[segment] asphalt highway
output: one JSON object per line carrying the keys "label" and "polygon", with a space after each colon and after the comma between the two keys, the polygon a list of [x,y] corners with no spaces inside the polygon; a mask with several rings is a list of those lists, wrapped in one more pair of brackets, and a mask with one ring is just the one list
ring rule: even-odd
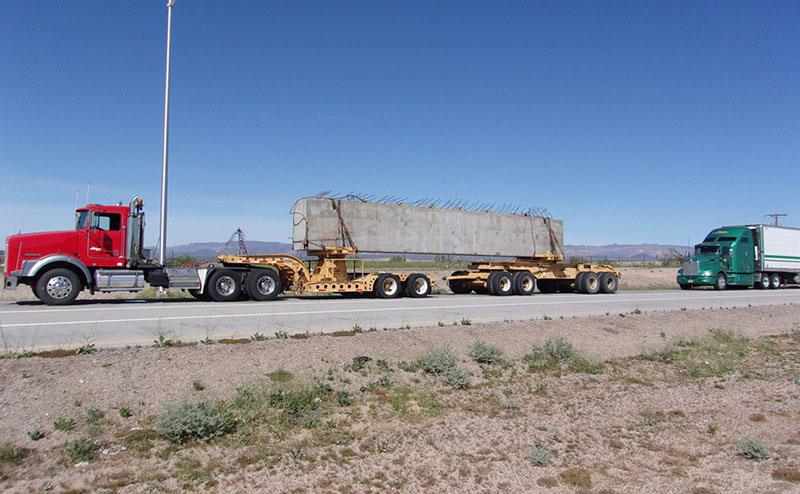
{"label": "asphalt highway", "polygon": [[100,347],[117,347],[129,345],[149,345],[160,337],[189,342],[210,339],[250,337],[256,333],[268,336],[351,330],[358,327],[363,330],[460,324],[464,321],[479,322],[553,318],[670,310],[698,310],[703,308],[740,307],[793,303],[800,303],[800,288],[786,288],[777,290],[730,290],[722,292],[703,290],[623,291],[612,295],[554,294],[536,294],[532,296],[436,295],[421,299],[347,299],[337,297],[288,297],[268,302],[243,302],[224,303],[204,302],[188,299],[83,301],[73,306],[49,307],[38,302],[0,302],[0,334],[3,353],[77,347],[90,343]]}

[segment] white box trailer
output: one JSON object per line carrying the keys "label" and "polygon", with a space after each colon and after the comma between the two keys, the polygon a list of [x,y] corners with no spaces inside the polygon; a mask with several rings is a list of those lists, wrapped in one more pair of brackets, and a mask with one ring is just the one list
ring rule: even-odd
{"label": "white box trailer", "polygon": [[795,228],[765,225],[753,225],[749,227],[756,233],[756,244],[759,250],[756,254],[757,271],[766,272],[800,273],[800,229]]}

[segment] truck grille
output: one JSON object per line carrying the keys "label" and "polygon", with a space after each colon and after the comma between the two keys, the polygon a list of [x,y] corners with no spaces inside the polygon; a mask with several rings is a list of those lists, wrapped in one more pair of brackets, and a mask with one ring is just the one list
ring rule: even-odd
{"label": "truck grille", "polygon": [[683,274],[687,276],[694,276],[698,275],[699,271],[699,265],[698,261],[690,260],[686,260],[683,264]]}

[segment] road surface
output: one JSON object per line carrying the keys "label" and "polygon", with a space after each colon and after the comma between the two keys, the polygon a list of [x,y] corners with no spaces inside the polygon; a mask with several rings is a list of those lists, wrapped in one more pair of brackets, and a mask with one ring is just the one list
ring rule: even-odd
{"label": "road surface", "polygon": [[257,333],[269,336],[359,329],[363,330],[461,324],[466,321],[477,322],[538,319],[671,310],[698,310],[704,308],[741,307],[793,303],[800,303],[800,288],[785,288],[777,290],[762,290],[624,291],[613,295],[551,294],[499,297],[484,295],[437,295],[422,299],[348,299],[336,297],[284,298],[269,302],[212,303],[186,299],[83,301],[67,307],[50,307],[37,302],[0,302],[0,334],[3,353],[78,347],[89,343],[104,347],[151,344],[160,337],[188,342],[210,339],[249,337]]}

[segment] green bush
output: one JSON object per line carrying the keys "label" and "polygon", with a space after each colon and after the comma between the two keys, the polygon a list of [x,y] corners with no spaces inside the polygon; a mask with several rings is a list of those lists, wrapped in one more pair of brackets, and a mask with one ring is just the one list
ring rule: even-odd
{"label": "green bush", "polygon": [[425,373],[440,374],[444,374],[447,370],[456,366],[456,357],[449,346],[445,346],[427,351],[420,360],[420,367]]}
{"label": "green bush", "polygon": [[454,366],[448,368],[444,373],[444,382],[448,385],[456,389],[465,389],[469,387],[471,383],[470,375],[468,371],[459,367],[454,365]]}
{"label": "green bush", "polygon": [[555,339],[548,339],[542,347],[545,355],[549,358],[554,360],[561,361],[569,360],[575,356],[575,349],[571,343],[561,338]]}
{"label": "green bush", "polygon": [[552,458],[552,454],[548,451],[540,446],[536,446],[531,453],[529,457],[529,461],[535,466],[542,467],[546,466]]}
{"label": "green bush", "polygon": [[757,461],[767,459],[771,457],[771,453],[767,447],[757,441],[749,439],[744,439],[739,446],[740,450],[739,454],[745,458]]}
{"label": "green bush", "polygon": [[80,462],[91,462],[95,457],[94,445],[89,439],[81,439],[72,442],[67,447],[65,451],[71,461]]}
{"label": "green bush", "polygon": [[181,444],[190,441],[207,441],[234,431],[236,427],[236,423],[230,414],[203,402],[190,403],[185,400],[176,405],[165,404],[161,418],[156,422],[156,430],[160,436],[172,442]]}
{"label": "green bush", "polygon": [[469,352],[469,356],[473,358],[476,362],[484,364],[498,364],[502,362],[504,353],[503,350],[496,346],[487,344],[481,341],[476,341],[471,345]]}
{"label": "green bush", "polygon": [[5,442],[0,445],[0,462],[5,463],[12,463],[17,464],[30,454],[31,450],[17,446],[10,442]]}
{"label": "green bush", "polygon": [[58,418],[54,423],[54,429],[67,432],[71,430],[75,427],[75,423],[74,419]]}

